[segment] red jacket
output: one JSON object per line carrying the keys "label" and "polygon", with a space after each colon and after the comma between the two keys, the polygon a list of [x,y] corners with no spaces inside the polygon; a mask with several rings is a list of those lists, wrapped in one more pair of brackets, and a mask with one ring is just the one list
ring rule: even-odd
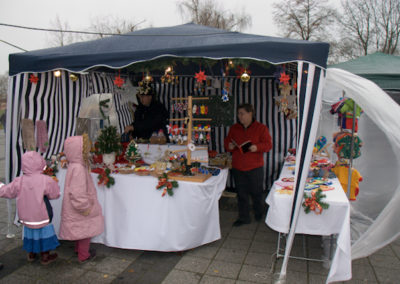
{"label": "red jacket", "polygon": [[[268,127],[261,123],[257,121],[253,121],[251,125],[246,129],[242,124],[238,123],[234,124],[230,129],[228,134],[224,141],[225,148],[228,152],[232,152],[232,167],[238,170],[244,171],[248,171],[257,168],[262,167],[264,164],[263,153],[271,150],[272,146],[272,140],[269,131]],[[251,143],[257,146],[257,152],[252,152],[242,153],[238,147],[236,147],[232,150],[229,150],[228,144],[233,141],[240,145],[247,141],[251,141]]]}

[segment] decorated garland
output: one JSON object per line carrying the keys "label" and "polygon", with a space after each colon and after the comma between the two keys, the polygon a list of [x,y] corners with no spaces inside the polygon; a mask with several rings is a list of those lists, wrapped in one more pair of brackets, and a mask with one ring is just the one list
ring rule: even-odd
{"label": "decorated garland", "polygon": [[158,177],[159,181],[157,187],[156,185],[156,189],[160,190],[163,189],[162,197],[165,196],[166,192],[170,196],[174,195],[173,194],[173,188],[177,188],[178,186],[178,182],[176,181],[169,181],[166,173],[163,173],[162,175]]}
{"label": "decorated garland", "polygon": [[109,168],[105,168],[107,169],[102,169],[98,176],[98,185],[104,185],[108,188],[115,184],[115,179],[111,176],[110,175],[111,172]]}
{"label": "decorated garland", "polygon": [[302,205],[306,214],[307,214],[311,211],[314,211],[317,215],[322,213],[323,209],[328,209],[330,205],[326,203],[321,201],[322,199],[326,197],[326,195],[322,193],[322,189],[321,191],[320,189],[315,192],[311,192],[311,197],[308,193],[304,193],[304,201]]}

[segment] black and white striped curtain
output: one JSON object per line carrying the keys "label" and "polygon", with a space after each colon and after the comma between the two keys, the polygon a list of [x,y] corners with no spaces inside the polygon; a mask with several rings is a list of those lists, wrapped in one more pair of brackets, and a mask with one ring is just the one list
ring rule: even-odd
{"label": "black and white striped curtain", "polygon": [[[86,75],[81,75],[76,82],[70,81],[68,72],[62,72],[62,76],[57,78],[53,76],[52,72],[34,74],[40,78],[36,85],[29,82],[29,74],[20,74],[9,78],[9,94],[7,120],[7,136],[6,177],[9,181],[19,174],[21,168],[20,159],[24,151],[22,146],[21,129],[21,118],[28,118],[34,121],[43,119],[47,122],[50,145],[43,157],[48,158],[62,151],[64,140],[75,133],[76,118],[78,114],[82,98],[98,93],[114,92],[114,101],[118,115],[120,132],[133,120],[128,106],[122,103],[121,94],[115,91],[113,82],[114,76],[97,73],[90,73]],[[242,83],[239,78],[228,78],[231,85],[231,100],[234,100],[235,108],[242,103],[250,103],[254,105],[257,120],[267,125],[271,133],[273,141],[273,149],[265,155],[266,188],[270,187],[273,181],[278,178],[284,157],[288,149],[296,146],[296,138],[297,120],[286,120],[283,114],[279,112],[274,101],[274,96],[278,95],[278,86],[275,82],[273,77],[252,77],[248,83]],[[194,88],[195,80],[192,76],[180,76],[180,84],[162,84],[156,79],[159,100],[166,106],[171,118],[175,118],[185,115],[171,112],[172,98],[181,97],[186,97],[190,94],[195,94]],[[229,130],[229,126],[221,126],[212,128],[212,141],[209,149],[224,152],[223,141]],[[232,184],[230,180],[228,186]]]}

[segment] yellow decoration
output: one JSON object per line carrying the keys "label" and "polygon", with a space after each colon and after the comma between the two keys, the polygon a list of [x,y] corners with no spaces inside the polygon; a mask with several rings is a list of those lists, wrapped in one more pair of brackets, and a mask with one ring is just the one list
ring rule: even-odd
{"label": "yellow decoration", "polygon": [[246,69],[243,74],[242,74],[240,78],[242,82],[246,83],[250,80],[250,76],[246,71]]}

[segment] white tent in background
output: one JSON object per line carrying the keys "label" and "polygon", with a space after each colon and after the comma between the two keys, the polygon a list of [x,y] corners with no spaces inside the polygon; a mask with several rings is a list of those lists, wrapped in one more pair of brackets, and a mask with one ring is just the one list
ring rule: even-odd
{"label": "white tent in background", "polygon": [[[339,100],[343,95],[354,100],[364,111],[359,121],[358,135],[363,140],[362,155],[353,161],[353,165],[363,176],[363,180],[360,184],[360,192],[356,201],[351,202],[351,258],[356,259],[368,256],[390,243],[400,236],[400,137],[400,106],[373,82],[343,70],[334,68],[328,68],[323,95],[323,104],[320,119],[318,134],[323,135],[330,139],[332,134],[338,130],[335,118],[329,111],[331,105]],[[335,271],[331,271],[327,281],[335,281],[334,275]],[[338,254],[345,252],[338,250]]]}

